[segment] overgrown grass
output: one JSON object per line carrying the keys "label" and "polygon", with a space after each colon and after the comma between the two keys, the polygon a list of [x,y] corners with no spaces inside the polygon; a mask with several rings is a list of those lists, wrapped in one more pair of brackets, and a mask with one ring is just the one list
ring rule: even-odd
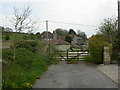
{"label": "overgrown grass", "polygon": [[90,62],[91,60],[90,61],[90,56],[88,55],[89,56],[84,56],[83,59],[83,61],[86,61]]}
{"label": "overgrown grass", "polygon": [[68,64],[77,64],[77,58],[69,58],[67,61]]}
{"label": "overgrown grass", "polygon": [[[46,71],[48,67],[48,65],[55,63],[57,62],[54,60],[48,60],[47,56],[44,55],[44,52],[43,54],[39,51],[37,50],[41,50],[42,53],[42,51],[41,47],[39,47],[38,46],[40,46],[40,42],[39,44],[38,42],[36,46],[36,43],[37,42],[31,42],[34,44],[26,44],[26,42],[22,42],[20,43],[18,43],[20,44],[16,46],[20,46],[15,50],[16,58],[17,59],[13,60],[13,49],[3,49],[3,79],[2,83],[3,85],[3,89],[10,88],[32,88],[32,86],[36,80],[36,79],[40,78],[44,71]],[[25,48],[23,44],[23,43],[25,44]],[[45,47],[44,45],[42,48],[44,49],[43,47]],[[34,50],[35,47],[35,52]],[[27,46],[29,47],[26,47]],[[36,49],[37,48],[39,49]]]}

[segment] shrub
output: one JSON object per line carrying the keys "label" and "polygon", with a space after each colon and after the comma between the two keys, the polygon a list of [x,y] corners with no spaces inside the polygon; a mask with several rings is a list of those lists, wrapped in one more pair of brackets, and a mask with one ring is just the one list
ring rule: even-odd
{"label": "shrub", "polygon": [[3,62],[3,77],[2,82],[3,88],[5,88],[5,90],[6,90],[6,88],[31,88],[34,83],[36,80],[36,79],[40,78],[40,77],[43,73],[46,69],[47,70],[48,65],[58,62],[54,60],[52,60],[50,61],[47,57],[42,54],[44,50],[44,53],[45,51],[45,49],[44,49],[45,45],[46,44],[43,44],[39,42],[39,43],[36,41],[28,41],[30,42],[25,41],[23,42],[17,42],[17,48],[15,50],[16,59],[13,62],[13,50],[11,49],[3,49],[2,54],[3,60],[6,62]]}
{"label": "shrub", "polygon": [[8,61],[12,61],[13,59],[13,54],[12,49],[3,49],[2,52],[2,56],[3,60]]}
{"label": "shrub", "polygon": [[69,42],[70,43],[73,41],[71,37],[69,35],[65,37],[65,41]]}
{"label": "shrub", "polygon": [[27,69],[28,68],[29,70],[32,66],[31,67],[34,57],[35,59],[35,54],[28,50],[24,48],[20,48],[16,50],[16,59],[15,60],[16,64],[18,64],[26,68]]}
{"label": "shrub", "polygon": [[92,62],[100,64],[101,63],[103,63],[103,47],[107,45],[109,48],[112,48],[112,46],[109,42],[108,44],[107,37],[103,35],[98,35],[100,34],[93,36],[90,38],[89,39],[89,47],[90,59]]}
{"label": "shrub", "polygon": [[37,41],[20,41],[22,42],[17,42],[16,45],[17,48],[25,48],[33,52],[36,52],[37,50],[37,45],[38,45]]}
{"label": "shrub", "polygon": [[6,35],[5,40],[10,40],[10,36],[8,32],[6,32]]}

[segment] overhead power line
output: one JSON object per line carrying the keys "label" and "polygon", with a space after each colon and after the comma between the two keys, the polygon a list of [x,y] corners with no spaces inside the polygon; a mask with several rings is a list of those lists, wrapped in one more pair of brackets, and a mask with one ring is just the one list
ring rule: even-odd
{"label": "overhead power line", "polygon": [[59,23],[72,25],[84,26],[91,27],[96,27],[98,26],[90,25],[85,25],[81,24],[71,23],[62,22],[52,21],[48,21],[54,23]]}

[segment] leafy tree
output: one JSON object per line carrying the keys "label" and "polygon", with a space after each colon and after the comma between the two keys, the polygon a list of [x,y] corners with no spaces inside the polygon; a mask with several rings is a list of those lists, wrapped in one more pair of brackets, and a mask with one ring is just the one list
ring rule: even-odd
{"label": "leafy tree", "polygon": [[80,30],[77,30],[78,43],[80,43],[77,45],[87,45],[87,40],[88,42],[87,38],[87,34],[86,36],[85,32],[81,32]]}
{"label": "leafy tree", "polygon": [[76,32],[72,29],[70,29],[68,33],[70,34],[68,35],[76,35]]}
{"label": "leafy tree", "polygon": [[86,36],[85,32],[81,32],[79,29],[77,32],[77,36],[82,38],[83,40],[87,40],[87,34]]}
{"label": "leafy tree", "polygon": [[112,59],[115,60],[120,60],[120,30],[118,30],[117,33],[118,33],[116,39],[116,41],[113,46],[113,50]]}
{"label": "leafy tree", "polygon": [[63,36],[67,36],[68,35],[68,31],[64,29],[60,28],[58,28],[52,32],[56,35]]}
{"label": "leafy tree", "polygon": [[113,44],[113,41],[115,41],[117,33],[117,20],[113,18],[107,18],[109,19],[104,19],[102,23],[101,21],[101,24],[98,28],[99,32],[97,32],[105,35],[109,37],[111,43]]}
{"label": "leafy tree", "polygon": [[37,32],[36,35],[38,39],[41,39],[41,35],[40,32]]}
{"label": "leafy tree", "polygon": [[5,40],[10,40],[10,35],[7,31],[6,34]]}
{"label": "leafy tree", "polygon": [[65,37],[65,41],[69,42],[70,43],[73,41],[71,37],[68,35]]}

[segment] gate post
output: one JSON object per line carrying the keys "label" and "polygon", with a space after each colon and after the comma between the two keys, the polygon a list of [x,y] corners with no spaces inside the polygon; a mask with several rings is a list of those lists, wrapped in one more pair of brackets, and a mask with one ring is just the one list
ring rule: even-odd
{"label": "gate post", "polygon": [[68,60],[68,49],[67,51],[67,62]]}
{"label": "gate post", "polygon": [[79,55],[77,50],[77,55],[78,59],[77,57],[78,61],[79,61]]}
{"label": "gate post", "polygon": [[109,51],[109,47],[108,46],[104,46],[104,61],[103,61],[105,65],[106,65],[110,64],[110,60],[111,60]]}

